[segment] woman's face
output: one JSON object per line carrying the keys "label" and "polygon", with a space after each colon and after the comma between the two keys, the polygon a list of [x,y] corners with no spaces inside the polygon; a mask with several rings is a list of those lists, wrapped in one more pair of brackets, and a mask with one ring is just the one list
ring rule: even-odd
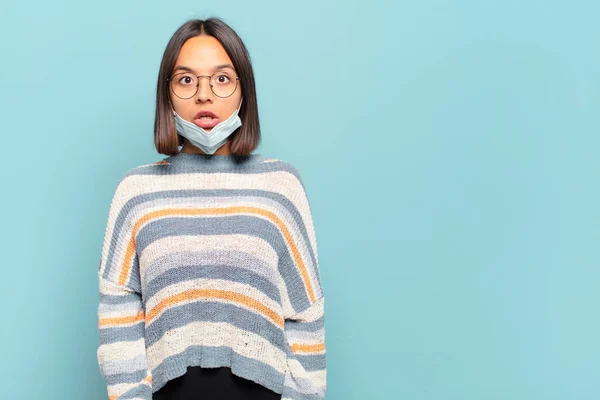
{"label": "woman's face", "polygon": [[[180,90],[191,90],[191,94],[195,89],[192,79],[199,75],[214,75],[214,89],[219,96],[215,95],[211,89],[208,77],[201,77],[198,81],[199,86],[196,94],[192,98],[183,99],[174,94],[171,86],[169,91],[172,104],[175,111],[184,119],[197,125],[210,132],[216,124],[225,120],[239,107],[242,95],[240,82],[235,80],[237,73],[230,58],[218,40],[211,36],[197,36],[187,40],[182,47],[177,58],[174,69],[171,74],[175,85],[179,85]],[[228,97],[218,97],[225,95],[221,91],[228,87],[227,81],[232,83],[236,90]],[[201,111],[210,111],[217,117],[210,119],[206,117],[197,118]]]}

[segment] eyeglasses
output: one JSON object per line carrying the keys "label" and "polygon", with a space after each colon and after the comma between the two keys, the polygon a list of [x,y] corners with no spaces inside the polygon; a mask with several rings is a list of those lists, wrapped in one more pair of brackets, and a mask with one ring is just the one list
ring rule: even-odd
{"label": "eyeglasses", "polygon": [[211,90],[217,97],[224,98],[231,96],[236,90],[239,77],[225,71],[219,71],[211,75],[201,75],[197,76],[187,72],[178,73],[171,76],[166,80],[169,81],[171,89],[176,96],[182,99],[189,99],[197,94],[199,87],[199,79],[203,77],[208,77]]}

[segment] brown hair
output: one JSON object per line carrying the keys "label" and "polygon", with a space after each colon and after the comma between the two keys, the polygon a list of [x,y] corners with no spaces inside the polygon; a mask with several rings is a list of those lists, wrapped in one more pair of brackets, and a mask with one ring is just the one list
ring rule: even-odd
{"label": "brown hair", "polygon": [[204,35],[216,38],[224,48],[230,58],[239,76],[243,99],[239,114],[242,125],[229,136],[231,154],[238,156],[245,156],[251,154],[259,144],[261,137],[254,75],[249,54],[245,45],[236,32],[219,18],[214,17],[204,20],[196,19],[188,21],[178,28],[166,46],[160,66],[157,85],[156,110],[154,128],[154,140],[156,149],[159,153],[171,156],[179,153],[178,145],[183,145],[183,138],[176,132],[174,116],[171,110],[169,90],[170,86],[167,80],[174,67],[181,48],[186,41],[192,37]]}

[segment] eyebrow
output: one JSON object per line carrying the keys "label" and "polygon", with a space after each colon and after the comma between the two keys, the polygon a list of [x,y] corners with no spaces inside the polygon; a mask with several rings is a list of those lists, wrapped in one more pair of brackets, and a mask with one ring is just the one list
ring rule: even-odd
{"label": "eyebrow", "polygon": [[[179,65],[174,68],[173,73],[179,70],[182,70],[193,73],[197,73],[191,68],[186,66]],[[231,64],[227,63],[226,64],[222,64],[216,65],[213,67],[213,71],[216,70],[227,68],[235,69]]]}

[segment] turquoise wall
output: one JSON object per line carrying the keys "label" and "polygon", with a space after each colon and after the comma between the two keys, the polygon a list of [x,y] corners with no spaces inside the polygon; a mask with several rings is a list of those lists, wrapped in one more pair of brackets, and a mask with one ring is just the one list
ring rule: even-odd
{"label": "turquoise wall", "polygon": [[0,334],[2,399],[107,399],[97,362],[97,270],[109,203],[117,180],[128,168],[162,159],[153,146],[154,95],[160,57],[172,33],[189,18],[220,16],[238,31],[250,50],[256,73],[263,141],[257,152],[294,163],[305,180],[314,215],[326,303],[329,400],[401,399],[420,400],[579,400],[600,398],[600,290],[599,134],[600,130],[600,3],[591,1],[307,1],[297,2],[235,1],[201,2],[184,1],[22,2],[3,2],[0,29],[0,102],[3,166],[2,174],[3,252],[0,298],[4,306]]}

